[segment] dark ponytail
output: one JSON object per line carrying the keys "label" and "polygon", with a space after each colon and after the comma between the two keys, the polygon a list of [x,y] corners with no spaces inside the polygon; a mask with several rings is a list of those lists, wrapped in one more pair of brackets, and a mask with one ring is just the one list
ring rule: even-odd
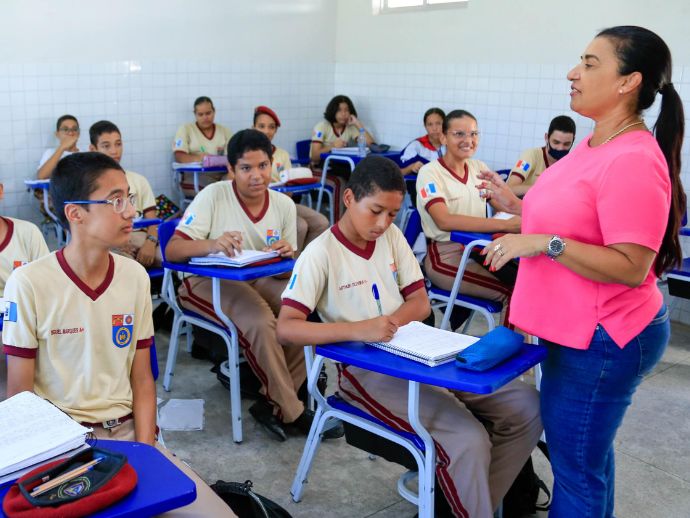
{"label": "dark ponytail", "polygon": [[655,274],[659,276],[666,271],[682,263],[682,249],[680,244],[679,231],[686,209],[686,198],[680,178],[681,164],[681,149],[684,136],[684,112],[682,102],[671,81],[672,75],[672,62],[670,50],[663,40],[653,32],[641,27],[633,26],[618,26],[601,31],[597,37],[605,37],[613,42],[619,62],[619,73],[624,76],[637,71],[643,76],[635,111],[639,114],[652,105],[658,92],[662,95],[660,113],[652,130],[667,162],[672,190],[672,197],[667,226],[655,264]]}

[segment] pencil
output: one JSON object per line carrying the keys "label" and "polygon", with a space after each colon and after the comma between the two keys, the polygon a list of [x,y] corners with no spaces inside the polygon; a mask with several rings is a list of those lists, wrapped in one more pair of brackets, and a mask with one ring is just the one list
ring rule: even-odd
{"label": "pencil", "polygon": [[33,497],[40,495],[64,483],[85,473],[102,460],[102,458],[97,458],[65,473],[34,488],[30,494]]}

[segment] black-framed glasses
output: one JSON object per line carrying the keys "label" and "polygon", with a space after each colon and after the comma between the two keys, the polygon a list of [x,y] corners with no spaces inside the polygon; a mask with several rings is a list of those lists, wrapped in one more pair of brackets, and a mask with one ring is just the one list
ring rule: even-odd
{"label": "black-framed glasses", "polygon": [[135,192],[125,197],[120,196],[112,199],[96,200],[78,200],[64,201],[63,205],[72,204],[82,205],[97,204],[109,204],[112,206],[115,213],[120,214],[124,212],[128,203],[134,208],[136,208],[136,204],[137,196]]}
{"label": "black-framed glasses", "polygon": [[80,128],[78,127],[60,127],[58,131],[62,133],[78,133],[80,132]]}

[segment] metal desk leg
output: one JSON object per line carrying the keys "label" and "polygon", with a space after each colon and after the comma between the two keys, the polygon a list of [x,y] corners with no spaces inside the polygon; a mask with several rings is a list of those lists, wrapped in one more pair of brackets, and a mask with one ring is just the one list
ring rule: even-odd
{"label": "metal desk leg", "polygon": [[419,382],[409,381],[408,386],[408,418],[411,425],[415,432],[423,441],[425,445],[424,470],[419,472],[418,479],[419,518],[434,518],[435,467],[436,461],[435,445],[431,436],[422,424],[419,418]]}

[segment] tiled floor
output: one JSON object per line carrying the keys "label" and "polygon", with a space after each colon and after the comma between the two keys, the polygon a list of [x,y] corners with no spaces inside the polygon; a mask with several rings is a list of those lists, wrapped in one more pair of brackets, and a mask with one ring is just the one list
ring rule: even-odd
{"label": "tiled floor", "polygon": [[[212,482],[221,479],[228,481],[253,480],[256,490],[285,506],[294,517],[362,517],[393,518],[412,517],[417,510],[397,494],[395,484],[403,468],[380,459],[370,460],[365,453],[349,446],[342,440],[324,442],[319,452],[301,503],[293,503],[288,492],[304,445],[304,437],[292,437],[285,443],[274,442],[252,419],[247,412],[249,402],[243,401],[244,443],[237,445],[231,441],[228,393],[209,371],[211,364],[191,358],[186,352],[180,351],[172,393],[164,392],[159,379],[159,398],[202,398],[206,401],[204,430],[195,432],[165,432],[166,445],[194,467],[205,480]],[[674,323],[671,343],[662,361],[638,390],[617,440],[617,489],[616,514],[618,518],[688,518],[690,510],[690,327]],[[160,367],[162,373],[166,356],[168,336],[159,332],[157,339]],[[550,484],[550,471],[540,454],[534,453],[536,471]],[[0,360],[0,397],[4,397],[5,357]]]}

